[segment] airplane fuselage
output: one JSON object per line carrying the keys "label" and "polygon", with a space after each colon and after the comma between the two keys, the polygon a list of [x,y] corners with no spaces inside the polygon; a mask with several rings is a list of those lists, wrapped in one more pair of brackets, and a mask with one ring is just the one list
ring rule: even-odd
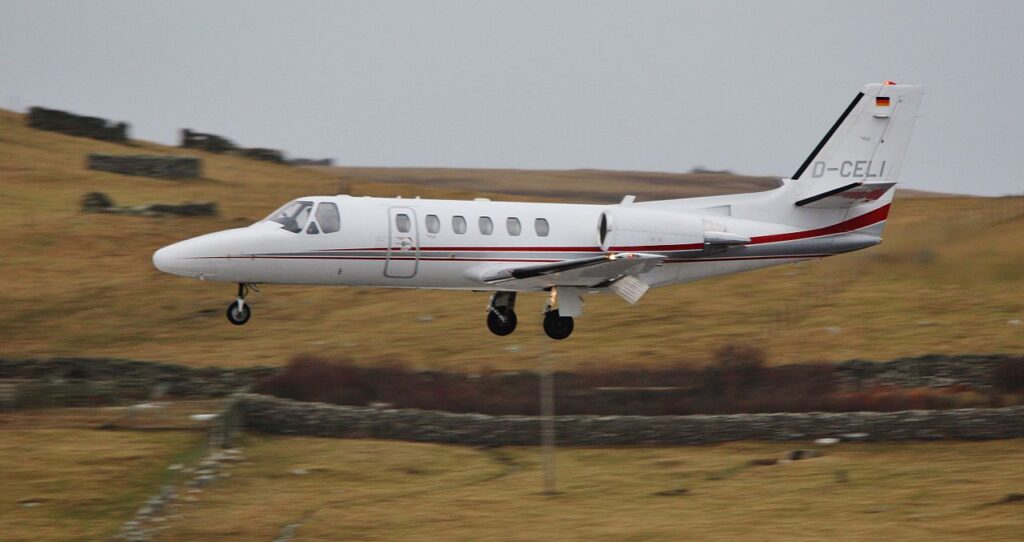
{"label": "airplane fuselage", "polygon": [[244,300],[251,285],[272,283],[492,291],[486,323],[496,336],[514,332],[516,292],[550,291],[544,311],[544,330],[551,338],[564,339],[572,333],[573,318],[582,314],[582,294],[609,291],[634,304],[651,288],[834,255],[878,245],[921,97],[922,87],[889,83],[867,85],[855,98],[791,178],[782,180],[778,188],[758,193],[640,202],[629,195],[616,205],[572,204],[325,196],[299,197],[253,225],[193,238],[159,249],[152,258],[156,267],[165,272],[212,281],[238,283],[238,296],[226,312],[233,324],[245,324],[252,312]]}
{"label": "airplane fuselage", "polygon": [[[297,199],[316,205],[333,202],[340,212],[339,231],[327,233],[318,225],[315,232],[287,230],[276,222],[262,221],[251,226],[214,233],[166,247],[154,256],[157,267],[168,272],[217,282],[270,283],[482,290],[545,290],[547,283],[489,284],[479,281],[483,270],[577,259],[618,252],[653,252],[666,256],[661,264],[637,276],[652,288],[709,277],[821,257],[878,244],[878,238],[852,238],[850,231],[817,231],[776,224],[693,213],[665,213],[669,222],[634,228],[620,244],[602,246],[600,227],[602,215],[625,208],[650,214],[643,204],[603,205],[322,196]],[[708,226],[752,239],[741,246],[709,246],[705,240]],[[872,224],[857,225],[859,229],[883,222],[885,213],[876,213]],[[584,281],[577,286],[592,287],[600,284]]]}

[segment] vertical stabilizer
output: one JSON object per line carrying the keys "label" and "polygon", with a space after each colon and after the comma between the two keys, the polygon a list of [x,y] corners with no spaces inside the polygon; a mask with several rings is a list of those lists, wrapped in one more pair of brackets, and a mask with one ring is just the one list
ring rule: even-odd
{"label": "vertical stabilizer", "polygon": [[[897,182],[923,93],[923,87],[912,85],[900,85],[888,82],[868,85],[854,99],[792,177],[801,185],[800,196],[809,197],[855,183]],[[887,199],[891,199],[892,191],[889,191]]]}

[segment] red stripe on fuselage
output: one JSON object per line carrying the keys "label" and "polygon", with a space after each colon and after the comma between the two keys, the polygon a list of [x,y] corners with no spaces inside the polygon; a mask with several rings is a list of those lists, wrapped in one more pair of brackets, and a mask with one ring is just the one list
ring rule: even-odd
{"label": "red stripe on fuselage", "polygon": [[760,244],[794,240],[810,238],[848,232],[870,226],[886,219],[890,209],[890,203],[877,209],[856,217],[834,225],[818,229],[787,233],[758,236],[751,238],[751,244]]}

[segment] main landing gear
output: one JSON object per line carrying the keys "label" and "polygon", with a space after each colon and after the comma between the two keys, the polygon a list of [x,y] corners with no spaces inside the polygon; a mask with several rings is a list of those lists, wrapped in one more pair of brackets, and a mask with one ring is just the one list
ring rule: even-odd
{"label": "main landing gear", "polygon": [[245,283],[238,283],[238,295],[235,301],[228,305],[226,313],[228,320],[235,325],[242,325],[248,322],[251,316],[251,310],[248,304],[245,303],[245,299],[250,290],[258,292],[258,288],[254,285]]}
{"label": "main landing gear", "polygon": [[489,330],[496,335],[501,336],[505,336],[510,334],[516,329],[517,323],[517,318],[514,308],[516,297],[516,292],[495,292],[492,296],[488,307],[487,324]]}
{"label": "main landing gear", "polygon": [[561,316],[558,310],[548,310],[544,316],[543,325],[545,333],[551,338],[557,340],[568,338],[574,329],[574,321],[573,317],[567,316]]}
{"label": "main landing gear", "polygon": [[[574,316],[581,314],[582,304],[579,290],[575,288],[563,288],[560,294],[556,288],[553,288],[549,299],[544,308],[543,328],[548,337],[557,340],[562,340],[570,336],[574,329]],[[517,317],[514,309],[516,298],[516,292],[498,292],[493,293],[488,307],[487,320],[488,329],[497,336],[507,336],[515,330],[517,325]],[[557,310],[553,307],[561,294],[561,301]]]}

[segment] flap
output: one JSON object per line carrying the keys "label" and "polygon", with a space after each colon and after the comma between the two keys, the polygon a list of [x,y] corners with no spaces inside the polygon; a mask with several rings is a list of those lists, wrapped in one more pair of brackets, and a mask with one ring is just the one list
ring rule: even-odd
{"label": "flap", "polygon": [[652,269],[665,259],[664,255],[637,253],[615,253],[593,257],[565,260],[557,262],[509,267],[489,266],[485,268],[470,270],[470,275],[485,283],[492,284],[507,283],[515,281],[525,287],[571,286],[591,287],[600,285],[627,275],[636,275]]}

